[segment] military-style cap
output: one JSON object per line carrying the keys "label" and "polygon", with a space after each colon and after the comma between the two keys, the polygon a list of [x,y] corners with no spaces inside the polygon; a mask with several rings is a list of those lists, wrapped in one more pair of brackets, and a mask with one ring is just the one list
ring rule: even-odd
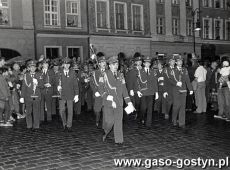
{"label": "military-style cap", "polygon": [[144,58],[144,62],[151,62],[151,58],[149,56],[145,56]]}
{"label": "military-style cap", "polygon": [[134,61],[142,61],[142,57],[140,56],[136,57],[135,56]]}
{"label": "military-style cap", "polygon": [[26,64],[29,66],[36,66],[37,62],[36,60],[31,60]]}
{"label": "military-style cap", "polygon": [[178,55],[176,56],[175,57],[176,62],[178,60],[183,60],[183,57],[181,55]]}
{"label": "military-style cap", "polygon": [[105,56],[102,56],[98,58],[98,62],[106,62],[106,60]]}
{"label": "military-style cap", "polygon": [[172,55],[168,57],[169,61],[174,60],[175,60],[175,57],[176,56]]}
{"label": "military-style cap", "polygon": [[45,63],[49,64],[50,62],[50,60],[49,59],[46,59],[42,60],[43,65]]}
{"label": "military-style cap", "polygon": [[63,64],[70,64],[71,63],[71,59],[67,57],[66,57],[62,60]]}
{"label": "military-style cap", "polygon": [[118,56],[113,56],[109,57],[110,58],[106,61],[110,64],[119,62],[118,61]]}

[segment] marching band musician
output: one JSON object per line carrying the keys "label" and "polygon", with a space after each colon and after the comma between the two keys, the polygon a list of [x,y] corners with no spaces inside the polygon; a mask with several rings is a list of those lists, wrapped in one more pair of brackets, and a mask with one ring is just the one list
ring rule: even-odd
{"label": "marching band musician", "polygon": [[[155,76],[154,70],[150,69],[151,62],[151,58],[148,56],[147,55],[144,59],[144,67],[139,71],[138,78],[139,89],[138,89],[137,93],[140,98],[140,102],[141,106],[140,110],[141,114],[141,123],[146,125],[147,129],[148,128],[150,128],[152,123],[152,118],[153,102],[154,98],[153,97],[155,94],[155,99],[157,100],[159,96],[158,95],[158,87],[157,80]],[[145,116],[147,112],[146,124],[145,123]]]}
{"label": "marching band musician", "polygon": [[[101,115],[100,112],[103,111],[103,107],[102,98],[99,92],[99,78],[102,77],[103,77],[105,71],[106,65],[106,61],[105,56],[102,56],[98,58],[98,61],[99,69],[92,72],[91,80],[90,81],[90,85],[93,91],[94,97],[94,110],[96,117],[96,127],[99,127],[99,123]],[[103,124],[102,126],[104,127]],[[104,124],[104,121],[103,122]]]}
{"label": "marching band musician", "polygon": [[41,90],[41,106],[40,119],[41,121],[45,121],[45,110],[47,110],[47,121],[51,121],[52,119],[53,112],[55,112],[52,107],[52,102],[53,98],[52,97],[54,93],[55,78],[55,74],[53,70],[49,69],[49,61],[48,59],[44,59],[42,62],[42,67],[40,79],[42,79],[43,84],[43,88]]}
{"label": "marching band musician", "polygon": [[113,56],[108,59],[109,68],[111,68],[109,70],[105,72],[104,76],[99,78],[100,85],[99,83],[100,95],[101,93],[103,98],[104,112],[104,117],[105,115],[104,122],[105,120],[104,127],[104,131],[103,140],[104,142],[107,136],[114,127],[114,131],[115,143],[118,144],[122,144],[123,142],[123,130],[122,126],[123,114],[123,97],[128,107],[132,108],[132,110],[135,110],[133,105],[131,101],[126,88],[124,76],[119,72],[118,71],[118,58],[117,56]]}
{"label": "marching band musician", "polygon": [[165,73],[163,65],[163,61],[162,60],[158,60],[156,61],[157,63],[157,68],[155,72],[158,84],[158,89],[159,97],[156,101],[154,106],[154,110],[158,112],[158,115],[162,113],[163,114],[164,114],[166,119],[167,119],[166,108],[166,100],[163,96],[163,95],[165,91]]}
{"label": "marching band musician", "polygon": [[28,62],[28,66],[29,72],[25,73],[24,78],[22,85],[21,95],[20,102],[23,103],[25,102],[26,112],[26,118],[27,128],[30,129],[37,131],[39,129],[40,125],[40,113],[41,93],[42,81],[40,78],[41,74],[39,72],[35,72],[36,70],[36,61],[34,60],[32,60]]}
{"label": "marching band musician", "polygon": [[165,115],[165,119],[169,119],[169,114],[173,104],[173,94],[172,90],[173,88],[173,84],[169,79],[170,74],[173,70],[175,66],[175,59],[173,55],[169,57],[169,66],[165,68],[165,93],[163,95],[165,99],[166,97],[165,113],[166,111]]}
{"label": "marching band musician", "polygon": [[183,61],[182,56],[178,55],[177,57],[176,55],[176,61],[177,67],[172,70],[169,74],[169,80],[173,85],[173,90],[172,88],[173,94],[173,107],[172,118],[173,126],[177,126],[177,119],[178,121],[179,127],[184,128],[185,128],[185,113],[186,101],[187,89],[191,92],[188,94],[192,95],[193,93],[192,88],[188,74],[188,73],[187,69],[182,67]]}
{"label": "marching band musician", "polygon": [[[59,80],[59,84],[57,88],[60,94],[59,106],[60,108],[60,113],[62,120],[64,131],[67,130],[70,132],[72,131],[73,110],[73,102],[78,102],[79,98],[79,91],[78,84],[74,71],[70,69],[70,59],[66,57],[66,58],[63,59],[63,70],[60,71]],[[68,112],[66,115],[65,109],[66,110],[65,104],[67,104],[67,108]]]}
{"label": "marching band musician", "polygon": [[[138,114],[140,107],[140,99],[137,94],[138,88],[138,72],[139,74],[141,67],[142,69],[142,60],[141,56],[139,56],[134,58],[134,64],[135,64],[134,68],[130,70],[127,74],[126,78],[127,82],[127,88],[132,101],[133,102],[136,109],[136,111],[137,113]],[[136,116],[136,117],[138,116],[137,114]]]}

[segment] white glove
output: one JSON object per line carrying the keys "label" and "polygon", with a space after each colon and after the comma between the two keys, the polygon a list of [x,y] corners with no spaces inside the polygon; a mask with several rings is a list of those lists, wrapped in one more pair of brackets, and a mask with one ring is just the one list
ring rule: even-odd
{"label": "white glove", "polygon": [[51,84],[50,83],[46,83],[45,86],[46,87],[51,87]]}
{"label": "white glove", "polygon": [[19,84],[17,84],[16,87],[18,89],[20,89],[21,85]]}
{"label": "white glove", "polygon": [[166,91],[164,94],[163,92],[163,96],[165,99],[168,95],[168,93]]}
{"label": "white glove", "polygon": [[33,84],[35,85],[39,84],[38,83],[37,79],[33,78]]}
{"label": "white glove", "polygon": [[99,92],[96,92],[95,95],[97,97],[101,96]]}
{"label": "white glove", "polygon": [[132,90],[130,90],[130,96],[134,96],[134,91]]}
{"label": "white glove", "polygon": [[160,77],[159,76],[158,81],[163,81],[164,79],[164,77]]}
{"label": "white glove", "polygon": [[138,96],[139,98],[142,97],[142,93],[139,91],[137,91]]}
{"label": "white glove", "polygon": [[13,86],[12,82],[8,82],[9,87],[13,87]]}
{"label": "white glove", "polygon": [[159,95],[157,91],[155,94],[155,99],[156,101],[159,97]]}
{"label": "white glove", "polygon": [[193,91],[190,91],[190,95],[194,94],[193,93]]}
{"label": "white glove", "polygon": [[113,96],[109,95],[107,97],[108,102],[109,101],[113,101]]}
{"label": "white glove", "polygon": [[180,86],[182,86],[182,82],[177,82],[176,86],[182,87]]}
{"label": "white glove", "polygon": [[20,100],[20,103],[24,103],[24,98],[20,98],[19,102]]}
{"label": "white glove", "polygon": [[58,87],[57,85],[57,90],[60,91],[61,91],[62,87],[59,85]]}
{"label": "white glove", "polygon": [[76,103],[80,100],[79,99],[78,95],[75,95],[74,100],[75,104]]}
{"label": "white glove", "polygon": [[113,100],[112,105],[113,106],[111,107],[116,108],[116,104]]}
{"label": "white glove", "polygon": [[89,79],[84,79],[85,84],[86,83],[89,82]]}

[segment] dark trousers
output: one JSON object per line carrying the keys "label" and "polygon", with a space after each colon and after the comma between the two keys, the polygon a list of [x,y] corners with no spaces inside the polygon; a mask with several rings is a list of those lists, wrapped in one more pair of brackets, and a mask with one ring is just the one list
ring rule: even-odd
{"label": "dark trousers", "polygon": [[168,93],[168,95],[165,100],[166,100],[165,107],[166,107],[165,110],[166,113],[165,114],[169,115],[170,113],[170,111],[173,105],[173,94],[172,93]]}
{"label": "dark trousers", "polygon": [[163,96],[163,91],[159,91],[158,94],[159,94],[159,98],[155,101],[154,110],[158,112],[159,113],[167,114],[166,113],[166,100]]}
{"label": "dark trousers", "polygon": [[103,111],[102,107],[103,109],[103,101],[102,97],[95,97],[94,100],[94,110],[96,118],[96,123],[99,123],[101,115],[101,111]]}
{"label": "dark trousers", "polygon": [[73,104],[74,106],[74,115],[80,115],[81,114],[82,100],[82,96],[80,92],[79,94],[79,101]]}
{"label": "dark trousers", "polygon": [[[0,101],[1,102],[0,113],[0,120],[3,120],[5,124],[9,119],[10,115],[10,108],[9,101]],[[4,113],[4,118],[3,116]]]}
{"label": "dark trousers", "polygon": [[187,93],[184,93],[174,92],[173,97],[173,106],[172,121],[175,126],[177,123],[177,118],[179,121],[179,126],[184,126],[185,124],[185,115],[186,99]]}
{"label": "dark trousers", "polygon": [[108,135],[112,129],[113,127],[114,129],[114,133],[115,143],[123,143],[123,112],[123,108],[121,107],[116,108],[108,107],[105,106],[104,109],[104,122],[105,120],[104,127],[104,131],[106,135]]}
{"label": "dark trousers", "polygon": [[[66,127],[70,127],[68,128],[72,127],[73,113],[73,101],[71,100],[60,100],[59,103],[60,111],[60,115],[62,119],[63,127],[68,126]],[[67,113],[69,114],[66,114],[66,109],[65,104],[67,104],[67,111],[68,111]]]}
{"label": "dark trousers", "polygon": [[42,94],[41,97],[41,107],[40,116],[40,120],[43,121],[45,120],[45,105],[47,109],[47,121],[51,121],[52,119],[52,114],[53,110],[52,103],[52,95],[48,93],[49,94],[44,93],[46,94]]}
{"label": "dark trousers", "polygon": [[27,128],[39,128],[40,120],[40,102],[41,104],[40,100],[34,99],[36,100],[29,101],[25,101],[26,113],[26,118]]}
{"label": "dark trousers", "polygon": [[147,112],[146,125],[148,127],[150,127],[152,123],[152,118],[153,102],[153,95],[149,95],[151,96],[142,96],[140,100],[141,108],[140,107],[141,111],[140,109],[141,115],[141,120],[145,120],[145,116]]}

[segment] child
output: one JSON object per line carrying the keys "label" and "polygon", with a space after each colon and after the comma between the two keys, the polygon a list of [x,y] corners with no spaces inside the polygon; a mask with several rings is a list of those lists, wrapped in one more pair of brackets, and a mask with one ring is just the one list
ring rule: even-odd
{"label": "child", "polygon": [[226,82],[228,86],[229,89],[230,87],[230,80],[229,82],[230,69],[229,62],[227,61],[223,61],[223,66],[220,70],[219,72],[221,76],[219,80],[220,84],[219,88],[222,88],[222,85]]}

